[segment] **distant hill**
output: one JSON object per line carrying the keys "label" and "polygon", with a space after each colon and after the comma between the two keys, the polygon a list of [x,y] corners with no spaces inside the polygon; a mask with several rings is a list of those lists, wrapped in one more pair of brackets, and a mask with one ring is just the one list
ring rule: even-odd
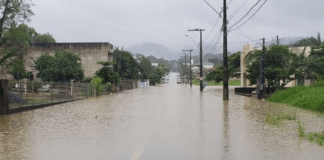
{"label": "distant hill", "polygon": [[[174,51],[163,45],[154,43],[139,43],[141,44],[137,44],[130,47],[125,48],[126,51],[130,51],[133,54],[141,54],[145,56],[151,56],[151,55],[157,58],[157,59],[162,58],[166,60],[175,60],[180,58],[179,53],[179,52]],[[222,53],[223,51],[222,44],[220,44],[216,46],[214,42],[205,42],[203,45],[203,61],[205,62],[209,60],[207,59],[211,59],[216,58],[221,61],[222,59]],[[280,38],[280,44],[285,45],[290,45],[306,37],[282,37],[284,38]],[[193,49],[192,56],[194,60],[194,63],[198,63],[199,59],[199,48],[193,45],[183,46],[184,49]],[[228,46],[228,52],[234,53],[238,51],[241,51],[242,47],[245,43],[229,43]],[[267,40],[266,42],[266,46],[270,46],[271,44],[275,44],[277,43],[276,38],[271,39],[273,40]],[[249,43],[255,47],[262,47],[261,40],[260,41],[260,42],[255,43],[253,42]]]}
{"label": "distant hill", "polygon": [[157,58],[163,58],[167,60],[179,59],[179,54],[172,51],[167,47],[160,44],[152,43],[140,43],[142,44],[137,44],[133,46],[125,48],[126,51],[130,51],[133,54],[141,54],[145,56],[149,56],[152,55],[156,57]]}

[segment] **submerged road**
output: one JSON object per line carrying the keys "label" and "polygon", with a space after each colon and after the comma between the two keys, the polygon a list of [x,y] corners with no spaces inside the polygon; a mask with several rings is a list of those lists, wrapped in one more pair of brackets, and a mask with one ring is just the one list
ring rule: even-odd
{"label": "submerged road", "polygon": [[192,88],[188,85],[176,84],[176,73],[171,73],[167,84],[126,91],[121,93],[84,100],[6,116],[0,116],[0,160],[26,160],[125,160],[210,160],[227,159],[231,160],[288,159],[302,160],[309,159],[324,159],[324,148],[316,144],[299,137],[297,130],[297,121],[283,121],[279,127],[269,125],[264,119],[267,114],[278,111],[282,112],[295,113],[309,131],[319,131],[324,129],[324,116],[320,114],[282,105],[272,104],[251,98],[234,95],[233,89],[230,90],[230,101],[225,103],[222,99],[222,87],[206,87],[205,92],[200,92],[198,85]]}

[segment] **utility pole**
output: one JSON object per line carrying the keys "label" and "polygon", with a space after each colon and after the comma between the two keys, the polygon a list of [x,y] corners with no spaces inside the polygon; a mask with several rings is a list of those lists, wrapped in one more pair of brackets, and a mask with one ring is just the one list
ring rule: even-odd
{"label": "utility pole", "polygon": [[203,91],[203,75],[202,71],[203,73],[202,68],[202,53],[203,55],[202,46],[202,31],[205,31],[205,29],[200,29],[196,28],[198,29],[188,30],[189,31],[200,31],[200,91]]}
{"label": "utility pole", "polygon": [[181,70],[182,70],[181,74],[182,80],[182,84],[184,81],[184,74],[183,63],[183,59],[180,60],[182,60],[181,63]]}
{"label": "utility pole", "polygon": [[227,6],[226,0],[224,0],[223,9],[224,14],[223,21],[223,74],[224,72],[223,81],[223,100],[229,100],[228,82],[228,64],[227,47],[227,14]]}
{"label": "utility pole", "polygon": [[192,87],[192,74],[191,61],[191,53],[193,50],[183,50],[184,52],[188,52],[189,51],[190,53],[190,76],[189,74],[190,78],[190,87]]}
{"label": "utility pole", "polygon": [[277,34],[277,45],[279,45],[279,38]]}
{"label": "utility pole", "polygon": [[185,69],[184,73],[185,77],[185,84],[187,85],[187,81],[186,83],[187,80],[186,71],[186,57],[187,55],[185,53]]}
{"label": "utility pole", "polygon": [[262,99],[264,96],[265,85],[263,84],[265,84],[264,69],[264,62],[265,46],[265,38],[263,38],[263,46],[262,53],[260,57],[260,74],[261,78],[260,82],[258,95],[258,99]]}

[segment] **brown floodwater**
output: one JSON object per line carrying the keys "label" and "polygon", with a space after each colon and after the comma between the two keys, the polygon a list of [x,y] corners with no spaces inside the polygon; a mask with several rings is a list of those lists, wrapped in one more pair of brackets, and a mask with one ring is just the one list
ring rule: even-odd
{"label": "brown floodwater", "polygon": [[[87,99],[26,112],[4,116],[0,116],[0,160],[90,160],[185,160],[206,160],[227,159],[231,160],[288,159],[300,160],[311,159],[324,159],[324,147],[320,146],[314,142],[310,142],[305,138],[300,138],[298,134],[297,121],[301,121],[304,125],[307,132],[319,132],[324,130],[324,115],[317,113],[292,107],[256,100],[255,96],[251,98],[235,95],[232,87],[230,91],[230,101],[226,102],[222,101],[222,88],[207,86],[204,92],[200,93],[198,85],[192,88],[188,85],[176,84],[176,75],[172,73],[168,84],[126,91],[116,94]],[[268,124],[265,120],[265,115],[274,113],[288,113],[297,115],[297,120],[283,120],[279,127]]]}

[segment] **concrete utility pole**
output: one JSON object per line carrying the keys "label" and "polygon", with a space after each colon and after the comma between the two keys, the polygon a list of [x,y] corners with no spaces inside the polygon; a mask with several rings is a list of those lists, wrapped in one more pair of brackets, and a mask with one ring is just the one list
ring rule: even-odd
{"label": "concrete utility pole", "polygon": [[202,31],[205,31],[205,29],[200,29],[196,28],[198,29],[187,30],[190,31],[200,31],[200,91],[203,91],[203,80],[202,65],[202,53],[203,55],[202,46]]}
{"label": "concrete utility pole", "polygon": [[263,38],[263,48],[262,53],[260,57],[260,74],[261,78],[260,83],[258,95],[258,99],[262,99],[264,96],[265,85],[263,84],[265,84],[264,69],[264,62],[265,46],[265,38]]}
{"label": "concrete utility pole", "polygon": [[187,81],[186,70],[186,57],[187,55],[185,53],[185,68],[184,73],[185,77],[185,83],[187,86],[187,82],[186,81]]}
{"label": "concrete utility pole", "polygon": [[191,61],[191,53],[193,50],[183,50],[184,52],[188,52],[189,51],[190,53],[190,76],[189,74],[190,78],[190,87],[192,87],[192,74]]}
{"label": "concrete utility pole", "polygon": [[227,6],[226,0],[224,0],[223,9],[224,14],[223,21],[223,74],[224,72],[223,81],[223,100],[229,100],[228,82],[228,64],[227,47],[227,14]]}

